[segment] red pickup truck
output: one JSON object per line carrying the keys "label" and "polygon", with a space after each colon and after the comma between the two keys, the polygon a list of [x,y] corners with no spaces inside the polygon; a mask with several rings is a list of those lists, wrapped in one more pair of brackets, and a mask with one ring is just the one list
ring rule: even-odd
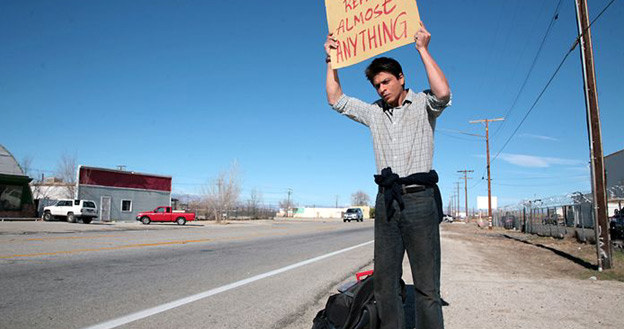
{"label": "red pickup truck", "polygon": [[191,221],[195,220],[195,214],[187,212],[174,210],[168,206],[164,206],[156,208],[152,211],[144,212],[139,212],[137,216],[136,215],[136,220],[141,222],[146,225],[152,222],[176,222],[180,225],[184,225],[187,221]]}

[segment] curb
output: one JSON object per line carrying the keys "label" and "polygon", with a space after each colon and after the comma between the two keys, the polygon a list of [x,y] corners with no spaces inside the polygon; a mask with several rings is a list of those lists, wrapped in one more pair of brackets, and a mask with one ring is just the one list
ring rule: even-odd
{"label": "curb", "polygon": [[37,221],[41,219],[39,218],[0,218],[1,223],[2,222],[7,221]]}

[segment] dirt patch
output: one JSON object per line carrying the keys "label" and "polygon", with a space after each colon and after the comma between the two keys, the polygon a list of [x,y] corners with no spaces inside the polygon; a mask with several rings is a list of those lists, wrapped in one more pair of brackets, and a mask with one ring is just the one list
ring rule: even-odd
{"label": "dirt patch", "polygon": [[[559,278],[563,277],[579,279],[594,277],[599,280],[615,280],[624,282],[624,254],[621,249],[613,249],[613,269],[597,272],[596,253],[595,245],[578,242],[572,238],[558,239],[527,234],[495,227],[491,230],[480,228],[474,224],[442,224],[442,231],[446,234],[450,234],[455,239],[470,242],[478,247],[488,263],[512,274],[521,274],[544,278]],[[506,261],[510,259],[517,260],[513,262]]]}
{"label": "dirt patch", "polygon": [[497,228],[492,230],[478,228],[475,224],[454,224],[442,225],[442,298],[450,304],[444,308],[445,328],[452,329],[548,328],[582,329],[589,328],[622,328],[621,308],[624,303],[624,284],[620,281],[622,260],[614,259],[616,269],[599,272],[595,270],[595,246],[578,243],[574,240],[561,240],[539,237]]}

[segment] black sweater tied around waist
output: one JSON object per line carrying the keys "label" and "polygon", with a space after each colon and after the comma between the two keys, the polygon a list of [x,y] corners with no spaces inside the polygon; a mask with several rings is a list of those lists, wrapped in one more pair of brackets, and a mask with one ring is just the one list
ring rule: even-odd
{"label": "black sweater tied around waist", "polygon": [[397,201],[400,210],[404,210],[405,206],[402,196],[402,185],[420,185],[434,189],[434,199],[436,203],[438,214],[438,219],[440,223],[443,217],[441,193],[437,184],[439,178],[437,173],[434,169],[426,173],[418,173],[412,174],[406,177],[399,177],[398,174],[392,172],[392,168],[388,167],[381,170],[381,175],[374,175],[375,184],[383,188],[384,198],[384,202],[386,210],[387,220],[389,221],[396,211],[392,205],[393,201]]}

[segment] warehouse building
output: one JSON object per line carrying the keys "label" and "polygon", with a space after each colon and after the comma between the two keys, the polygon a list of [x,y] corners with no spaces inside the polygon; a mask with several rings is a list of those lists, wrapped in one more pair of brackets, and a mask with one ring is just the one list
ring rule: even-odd
{"label": "warehouse building", "polygon": [[604,157],[604,161],[606,176],[606,181],[609,206],[608,215],[613,216],[616,210],[619,211],[624,208],[624,150],[620,150]]}
{"label": "warehouse building", "polygon": [[624,150],[621,150],[604,157],[607,184],[607,188],[615,186],[624,186]]}
{"label": "warehouse building", "polygon": [[80,166],[78,170],[77,192],[75,196],[79,199],[94,200],[100,209],[98,219],[102,221],[134,221],[137,213],[141,211],[152,210],[159,206],[171,206],[171,197],[172,177],[119,170]]}

